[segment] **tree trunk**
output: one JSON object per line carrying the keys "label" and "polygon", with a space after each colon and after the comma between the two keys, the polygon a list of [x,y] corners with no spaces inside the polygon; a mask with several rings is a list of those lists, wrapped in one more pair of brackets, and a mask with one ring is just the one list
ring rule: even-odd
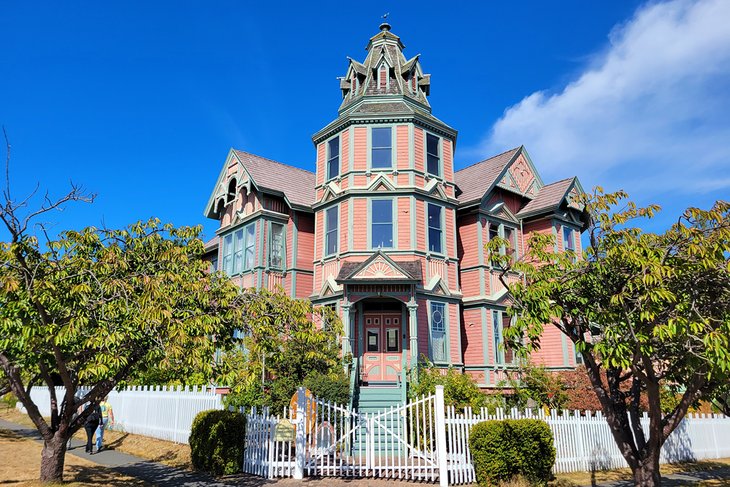
{"label": "tree trunk", "polygon": [[44,444],[41,457],[40,482],[62,482],[67,442],[67,439],[62,438],[58,431],[52,439],[44,441]]}
{"label": "tree trunk", "polygon": [[661,482],[659,462],[659,452],[651,453],[644,459],[640,462],[636,469],[634,469],[633,474],[635,485],[641,487],[656,487],[660,486]]}

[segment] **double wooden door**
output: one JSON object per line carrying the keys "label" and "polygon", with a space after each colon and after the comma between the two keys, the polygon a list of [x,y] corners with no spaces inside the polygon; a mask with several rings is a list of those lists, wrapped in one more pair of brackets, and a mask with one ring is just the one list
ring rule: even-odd
{"label": "double wooden door", "polygon": [[397,382],[402,368],[402,317],[400,313],[385,313],[365,312],[364,317],[363,376],[362,381],[367,383],[388,382]]}

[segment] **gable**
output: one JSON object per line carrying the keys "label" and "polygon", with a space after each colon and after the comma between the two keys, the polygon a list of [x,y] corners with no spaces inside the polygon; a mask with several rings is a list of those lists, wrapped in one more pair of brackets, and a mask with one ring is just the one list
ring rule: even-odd
{"label": "gable", "polygon": [[497,186],[521,195],[526,196],[531,198],[535,196],[542,184],[536,171],[530,162],[523,149],[519,154],[506,168]]}
{"label": "gable", "polygon": [[378,255],[378,256],[356,273],[350,277],[350,279],[357,280],[386,279],[405,280],[412,278],[408,276],[393,263],[385,259],[383,255]]}

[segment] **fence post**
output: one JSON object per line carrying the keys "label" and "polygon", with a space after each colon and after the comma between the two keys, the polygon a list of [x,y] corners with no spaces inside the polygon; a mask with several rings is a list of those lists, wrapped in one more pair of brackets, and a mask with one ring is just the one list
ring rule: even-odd
{"label": "fence post", "polygon": [[303,387],[299,387],[297,391],[296,429],[295,460],[295,465],[293,479],[303,480],[305,458],[306,440],[306,427],[305,423],[306,419],[306,399],[305,390]]}
{"label": "fence post", "polygon": [[446,433],[444,394],[444,389],[443,385],[436,385],[435,407],[436,425],[436,443],[439,472],[439,481],[441,487],[448,487],[448,469],[447,456]]}

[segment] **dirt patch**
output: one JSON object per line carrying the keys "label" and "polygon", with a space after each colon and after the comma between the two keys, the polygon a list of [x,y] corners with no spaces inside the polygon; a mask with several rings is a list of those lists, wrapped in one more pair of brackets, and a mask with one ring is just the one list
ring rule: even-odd
{"label": "dirt patch", "polygon": [[[111,430],[106,430],[104,436],[105,448],[112,449],[177,468],[192,469],[189,444],[179,444],[162,440]],[[35,428],[29,416],[14,409],[0,409],[0,418],[19,424]],[[82,429],[75,434],[73,438],[86,442],[86,436]]]}
{"label": "dirt patch", "polygon": [[[40,472],[40,460],[42,446],[36,441],[21,437],[12,432],[5,430],[0,430],[0,484],[8,484],[22,486],[39,486],[44,485],[37,480]],[[68,454],[65,461],[64,476],[64,485],[77,486],[145,486],[149,485],[137,479],[123,475],[110,469],[99,466],[87,460]]]}

